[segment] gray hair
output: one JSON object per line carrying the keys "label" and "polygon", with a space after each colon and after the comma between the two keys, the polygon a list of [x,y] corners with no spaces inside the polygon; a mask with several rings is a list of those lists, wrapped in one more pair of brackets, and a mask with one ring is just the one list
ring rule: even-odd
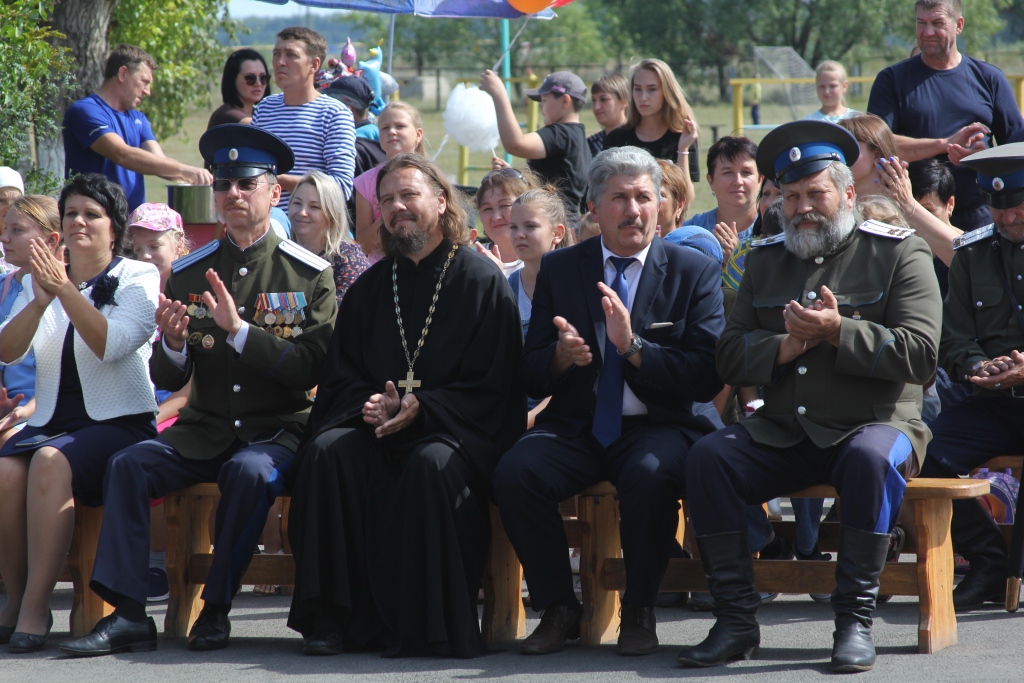
{"label": "gray hair", "polygon": [[943,9],[948,16],[955,20],[959,19],[962,15],[962,5],[961,0],[915,0],[915,11],[920,10],[930,11],[939,8]]}
{"label": "gray hair", "polygon": [[654,187],[654,195],[659,203],[662,180],[662,171],[657,161],[647,150],[633,146],[625,146],[603,150],[593,160],[587,178],[589,187],[587,199],[597,205],[605,191],[608,180],[614,176],[624,176],[638,178],[645,175],[650,177]]}

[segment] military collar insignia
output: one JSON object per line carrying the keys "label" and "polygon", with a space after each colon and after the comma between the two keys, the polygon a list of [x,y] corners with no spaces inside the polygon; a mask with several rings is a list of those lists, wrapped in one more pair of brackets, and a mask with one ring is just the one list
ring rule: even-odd
{"label": "military collar insignia", "polygon": [[775,235],[758,239],[752,240],[750,244],[752,248],[767,246],[785,242],[785,233],[783,232]]}
{"label": "military collar insignia", "polygon": [[194,251],[176,260],[172,264],[172,272],[176,273],[217,251],[221,243],[219,240],[214,240]]}
{"label": "military collar insignia", "polygon": [[858,227],[860,231],[893,239],[902,240],[916,233],[915,229],[895,226],[869,219],[861,223]]}
{"label": "military collar insignia", "polygon": [[952,243],[953,249],[956,250],[973,243],[990,237],[995,234],[994,223],[990,225],[965,233],[954,239]]}

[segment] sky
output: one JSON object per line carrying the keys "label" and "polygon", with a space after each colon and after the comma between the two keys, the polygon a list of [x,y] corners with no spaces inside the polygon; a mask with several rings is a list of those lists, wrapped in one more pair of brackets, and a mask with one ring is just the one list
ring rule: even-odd
{"label": "sky", "polygon": [[[290,2],[284,6],[256,0],[229,0],[229,11],[231,16],[237,19],[254,16],[265,16],[270,17],[293,16],[299,13],[305,13],[307,8],[294,2]],[[312,14],[336,14],[337,10],[310,8]]]}

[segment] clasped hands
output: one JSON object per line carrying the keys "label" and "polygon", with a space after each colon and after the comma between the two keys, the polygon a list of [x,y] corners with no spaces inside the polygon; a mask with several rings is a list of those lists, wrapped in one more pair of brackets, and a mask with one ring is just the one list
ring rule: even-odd
{"label": "clasped hands", "polygon": [[[234,300],[226,286],[215,271],[211,268],[206,271],[205,276],[214,292],[204,291],[202,300],[217,326],[231,334],[236,334],[243,324],[237,312]],[[179,353],[183,350],[188,334],[188,324],[191,318],[186,314],[188,305],[176,300],[171,300],[161,293],[158,300],[158,305],[155,316],[157,325],[161,332],[162,338],[169,348]]]}
{"label": "clasped hands", "polygon": [[789,302],[783,309],[783,318],[787,334],[780,346],[777,358],[777,364],[786,364],[824,341],[838,346],[841,323],[842,319],[838,311],[838,305],[834,295],[825,285],[820,290],[820,298],[811,305],[806,307],[794,300]]}
{"label": "clasped hands", "polygon": [[1001,356],[984,362],[969,378],[970,382],[985,389],[994,390],[1008,389],[1019,385],[1024,384],[1024,354],[1014,349],[1009,356]]}
{"label": "clasped hands", "polygon": [[385,388],[385,392],[372,395],[364,405],[362,410],[364,422],[375,427],[375,435],[379,438],[395,433],[411,425],[418,416],[420,405],[414,393],[408,393],[400,398],[395,385],[392,381],[388,381]]}
{"label": "clasped hands", "polygon": [[[629,312],[615,291],[601,281],[597,285],[603,296],[601,301],[606,320],[606,331],[608,339],[612,342],[620,353],[625,352],[632,344],[633,335]],[[558,339],[555,350],[555,364],[563,372],[573,365],[585,366],[592,362],[593,354],[580,333],[564,317],[556,316],[552,321],[558,331]],[[641,352],[630,357],[628,361],[639,367]]]}
{"label": "clasped hands", "polygon": [[46,246],[44,240],[34,237],[29,243],[29,268],[32,275],[32,284],[34,300],[34,304],[44,310],[57,296],[63,287],[70,287],[69,291],[78,292],[77,287],[72,284],[68,278],[65,265],[63,260],[64,246],[60,246],[56,254],[52,253]]}

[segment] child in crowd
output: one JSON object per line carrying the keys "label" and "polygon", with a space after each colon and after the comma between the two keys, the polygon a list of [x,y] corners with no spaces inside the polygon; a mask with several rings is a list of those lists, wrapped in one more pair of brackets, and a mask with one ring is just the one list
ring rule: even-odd
{"label": "child in crowd", "polygon": [[16,198],[24,194],[24,185],[23,180],[19,172],[7,166],[2,166],[0,169],[0,229],[4,224],[4,220],[11,204]]}
{"label": "child in crowd", "polygon": [[[567,205],[567,219],[572,230],[579,226],[578,213],[585,200],[586,178],[592,159],[590,148],[587,143],[584,124],[580,123],[579,114],[586,102],[587,90],[582,80],[573,73],[562,71],[549,74],[538,90],[527,90],[527,97],[540,102],[545,126],[535,132],[525,134],[521,129],[502,81],[493,71],[487,70],[481,75],[480,88],[492,96],[494,101],[502,144],[509,154],[527,159],[528,167],[537,174],[543,182],[557,186]],[[492,159],[492,167],[498,169],[509,165],[495,155]]]}
{"label": "child in crowd", "polygon": [[538,183],[535,175],[528,170],[524,171],[510,167],[490,171],[482,179],[475,196],[476,208],[486,236],[491,241],[492,247],[490,252],[480,245],[477,250],[498,260],[506,278],[523,266],[523,262],[513,246],[509,229],[511,208],[518,197],[528,190],[537,187]]}
{"label": "child in crowd", "polygon": [[811,120],[823,120],[834,123],[861,112],[846,107],[845,96],[849,85],[846,69],[838,62],[829,60],[820,63],[816,69],[816,94],[822,105],[820,109],[803,118]]}
{"label": "child in crowd", "polygon": [[[160,287],[162,292],[172,271],[172,262],[188,253],[189,247],[181,216],[167,205],[160,203],[143,203],[129,216],[128,244],[134,259],[153,264],[160,272]],[[166,570],[167,527],[163,507],[163,498],[151,500],[150,529],[151,544],[149,576],[148,602],[158,602],[168,599],[169,591]],[[186,405],[190,390],[190,382],[176,392],[155,388],[155,395],[158,406],[156,419],[157,431],[161,432],[176,421],[180,410]]]}
{"label": "child in crowd", "polygon": [[[509,275],[509,283],[516,296],[525,339],[528,329],[532,310],[532,299],[543,255],[557,248],[575,244],[574,232],[566,227],[567,217],[566,207],[555,187],[548,186],[542,189],[530,189],[519,196],[512,205],[509,231],[512,244],[523,263],[523,267]],[[533,428],[536,416],[546,407],[549,399],[539,401],[529,398],[528,428]]]}
{"label": "child in crowd", "polygon": [[616,128],[625,125],[627,120],[626,115],[630,103],[629,90],[629,84],[625,77],[617,73],[609,73],[596,81],[591,87],[591,98],[593,115],[602,129],[586,139],[593,157],[604,150],[606,135]]}
{"label": "child in crowd", "polygon": [[[396,101],[388,104],[378,118],[377,124],[380,132],[380,144],[389,159],[402,152],[424,153],[424,135],[422,119],[417,109],[404,101]],[[356,239],[372,264],[381,258],[382,252],[379,243],[378,232],[381,222],[381,212],[376,193],[377,176],[381,166],[377,166],[355,178],[354,187],[356,194]]]}

